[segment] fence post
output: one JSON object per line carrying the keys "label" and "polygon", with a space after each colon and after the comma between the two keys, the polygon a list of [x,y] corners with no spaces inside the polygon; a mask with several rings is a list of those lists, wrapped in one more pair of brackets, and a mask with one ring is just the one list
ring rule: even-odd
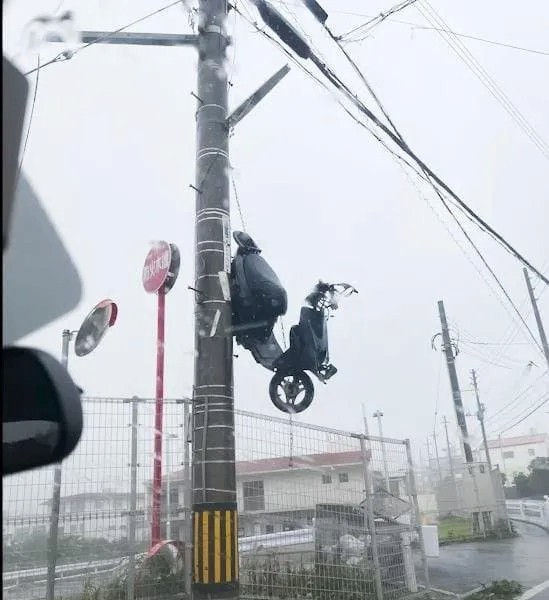
{"label": "fence post", "polygon": [[129,402],[131,403],[131,444],[130,467],[130,503],[128,517],[129,521],[128,526],[128,535],[129,555],[127,585],[127,600],[134,600],[135,596],[135,554],[136,532],[137,492],[137,460],[138,418],[138,399],[135,395]]}
{"label": "fence post", "polygon": [[184,545],[185,549],[184,558],[184,579],[185,591],[189,598],[191,597],[192,569],[192,529],[191,508],[192,500],[190,470],[190,447],[192,440],[192,433],[189,405],[189,399],[184,399],[184,423],[183,427],[184,443],[184,463],[183,467],[184,491],[184,514],[185,518],[184,527]]}
{"label": "fence post", "polygon": [[405,574],[405,578],[408,590],[412,593],[416,593],[418,589],[412,552],[411,545],[411,539],[410,532],[402,532],[401,535],[404,568]]}
{"label": "fence post", "polygon": [[48,554],[47,575],[46,600],[54,600],[55,592],[56,569],[58,554],[58,535],[60,512],[62,470],[61,463],[56,463],[54,469],[54,482],[51,502],[48,543]]}
{"label": "fence post", "polygon": [[410,439],[406,439],[404,442],[406,450],[408,469],[409,474],[410,492],[413,504],[414,512],[418,534],[420,545],[421,558],[424,574],[426,591],[430,591],[430,582],[422,528],[421,523],[421,517],[419,507],[417,492],[414,469],[411,451]]}
{"label": "fence post", "polygon": [[370,535],[373,562],[374,566],[374,575],[377,600],[383,600],[383,594],[380,563],[377,540],[373,502],[373,497],[371,492],[372,488],[370,477],[369,464],[369,454],[366,445],[366,436],[360,435],[360,442],[364,471],[364,478],[366,498],[364,505],[365,519]]}

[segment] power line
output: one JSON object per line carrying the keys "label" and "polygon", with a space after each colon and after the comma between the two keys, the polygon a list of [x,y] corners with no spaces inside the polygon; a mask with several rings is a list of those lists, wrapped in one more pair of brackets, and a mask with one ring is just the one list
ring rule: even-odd
{"label": "power line", "polygon": [[[531,331],[528,325],[503,285],[481,252],[450,208],[441,192],[430,180],[431,178],[458,202],[458,207],[469,216],[474,218],[476,222],[483,230],[488,231],[501,243],[518,258],[525,260],[512,246],[475,213],[441,180],[415,154],[406,143],[392,122],[369,84],[357,65],[344,49],[328,27],[323,24],[324,28],[344,53],[347,59],[359,74],[396,133],[389,130],[350,90],[342,80],[310,50],[309,58],[317,68],[336,88],[343,92],[348,99],[376,125],[391,138],[394,143],[417,163],[441,201],[488,270],[530,334],[535,344],[539,346],[537,340]],[[257,23],[253,22],[254,27],[276,43],[287,55],[294,57],[291,53],[259,27]],[[346,109],[347,113],[351,115],[357,123],[362,124],[351,112]],[[546,279],[538,271],[534,269],[541,278]],[[402,160],[399,154],[392,154]],[[302,67],[308,74],[312,75],[308,70]],[[303,66],[298,60],[297,65]]]}
{"label": "power line", "polygon": [[[542,55],[549,56],[549,51],[539,50],[497,41],[462,33],[451,32],[456,36],[474,40],[489,44],[508,48],[520,51]],[[436,27],[419,26],[414,26],[414,29],[438,31],[447,31]]]}
{"label": "power line", "polygon": [[476,359],[486,363],[490,364],[499,368],[503,368],[508,370],[512,370],[513,367],[499,363],[497,363],[485,358],[478,354],[461,349],[460,348],[460,353],[470,356]]}
{"label": "power line", "polygon": [[243,211],[240,202],[235,180],[233,172],[233,168],[231,167],[230,175],[233,192],[239,215],[243,231],[245,232],[247,231]]}
{"label": "power line", "polygon": [[76,54],[85,49],[108,38],[113,35],[121,32],[132,26],[142,22],[178,4],[186,4],[185,0],[175,0],[175,1],[141,17],[113,31],[104,34],[74,50],[66,50],[60,53],[50,60],[37,67],[26,72],[25,75],[29,75],[52,64],[65,61],[73,58]]}
{"label": "power line", "polygon": [[519,400],[539,382],[542,379],[547,375],[548,371],[546,371],[539,376],[528,386],[524,389],[510,401],[501,408],[491,415],[486,419],[487,422],[492,421],[499,415],[504,412]]}
{"label": "power line", "polygon": [[418,0],[405,0],[394,6],[385,12],[381,12],[376,16],[372,18],[367,22],[356,27],[338,37],[341,39],[347,37],[352,34],[370,25],[372,27],[381,23],[385,20],[392,15],[401,11],[407,8],[416,2]]}
{"label": "power line", "polygon": [[[549,402],[549,394],[545,399],[517,421],[511,424],[497,433],[501,434],[506,432],[515,427],[521,423],[536,412],[543,406]],[[542,397],[542,395],[538,400]]]}
{"label": "power line", "polygon": [[[549,51],[530,48],[487,38],[466,33],[462,33],[453,31],[454,36],[470,39],[479,42],[502,47],[513,50],[541,55],[549,56]],[[403,20],[389,18],[385,21],[392,24],[409,26],[413,30],[447,31],[441,28],[424,26],[414,22]],[[368,33],[358,38],[346,39],[350,32],[341,36],[340,39],[347,44],[362,42],[369,37],[369,31],[381,21],[369,28]],[[376,18],[372,15],[362,15],[370,19],[355,29],[359,29],[365,27]],[[339,11],[329,11],[337,13]]]}
{"label": "power line", "polygon": [[[534,267],[504,238],[496,231],[473,210],[442,180],[421,160],[401,138],[386,127],[349,89],[334,72],[311,53],[310,58],[321,72],[334,86],[345,94],[347,98],[381,130],[402,150],[415,161],[422,171],[447,193],[457,204],[459,209],[474,220],[479,228],[488,233],[512,255],[536,273],[545,283],[549,284],[549,280]],[[437,187],[433,185],[433,188],[447,208],[449,210]],[[467,238],[468,234],[463,230]]]}
{"label": "power line", "polygon": [[428,182],[425,176],[411,163],[404,157],[399,154],[394,150],[370,127],[365,122],[361,120],[339,99],[333,89],[303,65],[280,41],[271,35],[264,29],[263,30],[254,19],[243,14],[234,4],[232,8],[249,24],[259,33],[261,34],[281,51],[299,68],[311,79],[328,93],[331,97],[346,113],[355,123],[365,129],[395,158],[402,162],[418,175],[422,179]]}
{"label": "power line", "polygon": [[[448,194],[457,204],[459,209],[474,220],[478,227],[487,232],[511,254],[536,274],[545,282],[549,284],[549,280],[523,256],[502,236],[477,214],[442,180],[419,158],[401,138],[389,129],[358,99],[338,76],[311,51],[309,58],[326,79],[347,97],[354,105],[361,112],[380,129],[406,154],[419,166],[422,171]],[[270,39],[299,65],[311,76],[310,72],[302,66],[284,46],[261,29],[256,22],[246,19],[251,24],[260,32]],[[345,107],[346,112],[351,115],[353,119],[371,132],[370,128],[366,126]],[[437,193],[448,210],[450,210],[436,186],[433,183],[433,188]],[[466,232],[462,228],[470,243],[474,244]],[[483,260],[482,254],[476,249]],[[395,156],[401,157],[393,152]],[[379,142],[380,137],[376,136]]]}
{"label": "power line", "polygon": [[[461,341],[467,344],[479,345],[488,346],[500,346],[505,344],[502,342],[489,342],[477,341],[467,340],[463,340]],[[509,345],[529,345],[529,343],[527,342],[515,342],[511,344],[506,344]]]}
{"label": "power line", "polygon": [[40,55],[38,52],[37,59],[36,76],[35,81],[33,97],[29,118],[29,121],[22,151],[19,163],[16,179],[16,185],[17,185],[20,175],[22,168],[25,155],[28,143],[33,119],[38,89],[40,70]]}
{"label": "power line", "polygon": [[[445,229],[451,238],[461,251],[469,262],[477,272],[481,278],[504,309],[511,317],[515,323],[514,318],[509,309],[507,304],[505,304],[501,298],[493,288],[483,273],[467,252],[460,242],[453,233],[447,224],[435,209],[427,198],[421,191],[414,180],[409,175],[407,171],[403,169],[406,176],[415,188],[418,194],[426,203],[437,219]],[[537,344],[537,340],[533,337],[534,342]],[[454,219],[456,220],[454,215],[449,211]]]}
{"label": "power line", "polygon": [[[515,340],[520,331],[520,329],[514,319],[502,337],[502,340],[505,340],[501,347],[494,350],[492,357],[497,360],[503,353]],[[528,295],[526,292],[519,306],[521,308],[528,303]],[[543,271],[549,265],[549,261],[545,261],[542,265]],[[527,319],[531,314],[531,309],[530,306],[526,312]],[[539,297],[546,291],[547,287],[545,287],[540,294]]]}
{"label": "power line", "polygon": [[[338,38],[334,35],[326,24],[322,23],[323,27],[329,35],[335,42],[355,71],[364,83],[393,130],[395,135],[400,142],[400,147],[416,160],[428,180],[433,176],[432,173],[412,152],[393,122],[361,70],[342,45]],[[486,267],[530,334],[536,345],[539,346],[536,338],[505,288],[479,249],[450,208],[442,194],[434,184],[432,186],[435,192],[479,257]],[[373,115],[364,105],[334,73],[330,71],[327,76],[336,86],[340,85],[355,104],[363,109]],[[311,58],[316,65],[322,72],[328,69],[324,63],[322,66],[313,54]],[[406,6],[410,6],[411,2],[405,2],[394,8],[400,10]],[[386,133],[391,133],[387,129]]]}
{"label": "power line", "polygon": [[436,11],[427,0],[421,0],[416,8],[435,29],[442,38],[471,70],[508,113],[530,138],[547,159],[549,156],[549,147],[545,141],[536,131],[526,118],[467,48],[456,36],[448,24]]}

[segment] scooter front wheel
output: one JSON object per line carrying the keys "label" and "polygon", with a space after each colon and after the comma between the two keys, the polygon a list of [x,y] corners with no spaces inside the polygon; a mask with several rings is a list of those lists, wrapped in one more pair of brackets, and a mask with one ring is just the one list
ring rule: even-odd
{"label": "scooter front wheel", "polygon": [[283,412],[288,413],[299,413],[307,409],[310,405],[314,397],[314,386],[310,377],[304,371],[290,372],[278,370],[274,375],[271,380],[269,387],[269,392],[271,400],[276,407]]}

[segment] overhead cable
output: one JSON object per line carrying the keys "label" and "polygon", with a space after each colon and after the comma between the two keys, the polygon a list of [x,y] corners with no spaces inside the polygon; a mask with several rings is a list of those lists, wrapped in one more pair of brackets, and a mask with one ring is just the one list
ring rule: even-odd
{"label": "overhead cable", "polygon": [[372,18],[368,21],[362,24],[339,36],[338,35],[338,39],[346,38],[351,35],[369,26],[374,26],[379,24],[388,18],[392,15],[401,11],[407,8],[418,0],[403,0],[403,1],[392,7],[388,11],[379,13],[378,15]]}
{"label": "overhead cable", "polygon": [[[549,56],[549,51],[534,49],[503,42],[493,40],[468,34],[460,33],[452,31],[453,36],[461,37],[489,44],[503,47],[529,53],[533,53],[535,54]],[[414,26],[412,29],[417,30],[448,31],[447,30],[435,27],[419,26]]]}
{"label": "overhead cable", "polygon": [[[310,48],[304,46],[305,42],[301,39],[298,44],[299,54],[311,61],[324,76],[354,104],[356,108],[366,116],[380,129],[402,150],[411,157],[426,175],[431,178],[456,202],[458,207],[468,216],[474,220],[477,226],[487,232],[511,254],[549,285],[549,280],[537,269],[504,238],[476,213],[442,180],[420,159],[402,139],[402,137],[390,130],[376,116],[348,87],[332,70],[315,55]],[[298,33],[294,30],[288,30],[289,24],[278,23],[274,24],[271,18],[270,26],[278,26],[277,35],[286,35],[285,43],[291,45],[293,39]],[[258,0],[258,7],[262,13],[268,12],[272,18],[274,12],[280,17],[265,0]],[[257,23],[253,23],[257,30],[264,33],[262,29],[258,27]]]}
{"label": "overhead cable", "polygon": [[448,24],[436,11],[427,0],[420,0],[416,7],[426,20],[434,26],[437,32],[458,56],[469,68],[519,126],[540,150],[545,157],[549,159],[549,147],[547,143],[529,122],[507,95],[462,42],[456,37]]}
{"label": "overhead cable", "polygon": [[186,0],[176,0],[162,7],[139,18],[115,30],[107,32],[104,34],[81,46],[74,50],[66,50],[60,53],[50,60],[37,67],[26,72],[25,75],[29,75],[52,64],[65,61],[71,59],[79,52],[114,35],[123,31],[132,26],[142,22],[178,4],[186,4]]}
{"label": "overhead cable", "polygon": [[545,394],[537,399],[544,398],[541,402],[534,407],[528,413],[498,432],[500,435],[512,429],[521,423],[536,412],[546,404],[549,402],[549,394]]}
{"label": "overhead cable", "polygon": [[[395,143],[418,164],[428,180],[432,178],[444,190],[458,203],[458,207],[468,216],[473,218],[482,229],[488,232],[511,253],[523,263],[528,263],[529,267],[545,281],[548,281],[539,271],[531,266],[528,261],[460,199],[423,161],[416,156],[406,143],[389,118],[391,126],[395,129],[395,133],[387,128],[349,89],[339,77],[308,48],[304,49],[300,41],[299,49],[302,57],[309,58],[318,69],[334,86],[345,94],[347,98]],[[438,188],[431,182],[435,191],[481,259],[496,281],[498,285],[529,332],[536,345],[540,345],[500,281],[480,251],[451,210]],[[261,13],[267,12],[265,7],[268,7],[271,16],[273,10],[263,1]],[[266,35],[264,31],[254,22],[256,29]],[[279,45],[287,55],[292,55],[284,47]],[[346,109],[347,114],[351,114],[356,122],[362,123]],[[285,32],[293,37],[296,33]],[[346,54],[349,61],[353,63],[352,59]],[[380,106],[379,99],[373,95]],[[309,74],[309,70],[303,69]],[[279,28],[277,34],[281,33]],[[272,41],[272,37],[267,35]],[[386,116],[386,111],[382,110]],[[268,25],[273,26],[272,22]]]}
{"label": "overhead cable", "polygon": [[17,185],[20,176],[27,147],[30,135],[31,128],[33,120],[38,90],[40,70],[40,55],[38,52],[37,59],[36,76],[35,81],[33,97],[30,112],[28,125],[18,167],[16,179],[15,180]]}
{"label": "overhead cable", "polygon": [[548,370],[539,376],[529,385],[520,392],[501,408],[492,414],[486,419],[486,423],[490,423],[500,415],[505,412],[510,408],[517,402],[523,398],[525,394],[535,387],[539,380],[540,380],[547,376]]}
{"label": "overhead cable", "polygon": [[[322,26],[344,55],[347,61],[364,84],[373,98],[395,134],[408,149],[409,147],[373,89],[360,68],[343,46],[340,41],[339,37],[334,35],[324,21],[321,21]],[[526,328],[540,351],[542,350],[536,338],[505,288],[483,255],[447,204],[439,190],[433,185],[434,190],[443,204],[459,227],[464,235],[493,277],[523,324]],[[400,10],[410,5],[413,2],[404,2],[392,9],[393,11]],[[428,179],[429,175],[426,169],[420,166]],[[339,81],[343,86],[344,84],[340,79]],[[351,93],[349,89],[345,86],[348,92]],[[393,14],[390,10],[388,14]]]}

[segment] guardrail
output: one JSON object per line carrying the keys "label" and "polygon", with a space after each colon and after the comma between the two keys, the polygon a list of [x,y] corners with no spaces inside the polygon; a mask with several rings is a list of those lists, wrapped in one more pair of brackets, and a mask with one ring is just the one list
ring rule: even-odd
{"label": "guardrail", "polygon": [[[56,578],[61,579],[70,576],[92,572],[107,570],[114,568],[123,563],[127,558],[119,557],[118,558],[87,562],[75,563],[64,565],[58,565],[56,569]],[[3,572],[2,576],[3,586],[31,581],[38,581],[47,577],[47,567],[22,570]]]}
{"label": "guardrail", "polygon": [[510,519],[522,522],[533,524],[543,528],[549,530],[549,501],[523,500],[508,500],[506,503],[508,515]]}

